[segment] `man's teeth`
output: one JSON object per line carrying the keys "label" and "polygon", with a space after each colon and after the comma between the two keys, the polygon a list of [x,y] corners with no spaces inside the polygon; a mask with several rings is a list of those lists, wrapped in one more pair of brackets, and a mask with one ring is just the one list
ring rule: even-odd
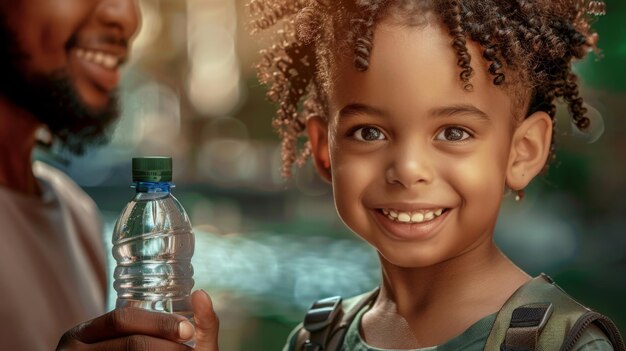
{"label": "man's teeth", "polygon": [[78,58],[83,59],[102,66],[109,69],[115,69],[119,64],[119,58],[113,55],[104,52],[91,50],[82,49],[78,48],[75,51]]}
{"label": "man's teeth", "polygon": [[443,213],[444,209],[442,208],[433,211],[431,210],[425,210],[413,212],[404,212],[396,210],[390,209],[382,209],[383,214],[384,214],[390,219],[394,221],[405,223],[419,223],[429,221],[439,216]]}

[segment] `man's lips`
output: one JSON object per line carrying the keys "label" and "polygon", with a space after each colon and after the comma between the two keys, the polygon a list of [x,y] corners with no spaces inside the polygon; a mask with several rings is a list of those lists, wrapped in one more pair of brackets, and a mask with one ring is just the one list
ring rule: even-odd
{"label": "man's lips", "polygon": [[97,49],[76,46],[69,50],[70,62],[75,63],[79,74],[83,74],[85,78],[96,86],[100,90],[108,94],[117,87],[120,78],[119,69],[120,65],[125,61],[125,49],[121,48],[114,50],[109,48],[103,49]]}

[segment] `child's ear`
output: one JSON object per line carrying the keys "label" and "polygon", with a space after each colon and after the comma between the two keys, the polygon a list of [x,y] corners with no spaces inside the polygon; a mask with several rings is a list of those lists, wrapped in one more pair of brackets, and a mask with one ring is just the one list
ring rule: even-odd
{"label": "child's ear", "polygon": [[549,115],[543,111],[539,111],[526,118],[517,128],[514,133],[511,146],[507,171],[506,183],[509,188],[515,190],[520,190],[525,188],[533,178],[543,170],[550,152],[553,126],[552,121]]}
{"label": "child's ear", "polygon": [[332,179],[328,140],[328,124],[325,120],[318,116],[314,116],[307,119],[307,131],[311,145],[314,163],[319,175],[326,181],[330,183]]}

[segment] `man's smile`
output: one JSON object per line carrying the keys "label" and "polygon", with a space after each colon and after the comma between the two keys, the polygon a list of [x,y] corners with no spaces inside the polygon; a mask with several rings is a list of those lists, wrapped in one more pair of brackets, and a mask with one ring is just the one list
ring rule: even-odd
{"label": "man's smile", "polygon": [[81,48],[77,48],[73,51],[77,57],[93,63],[98,64],[106,68],[111,70],[116,69],[121,65],[122,59],[116,55],[108,53],[103,51],[86,49]]}
{"label": "man's smile", "polygon": [[105,44],[99,45],[84,45],[77,45],[70,48],[69,52],[70,60],[70,64],[73,68],[74,73],[78,78],[82,77],[94,87],[96,91],[108,96],[118,85],[120,78],[119,67],[126,61],[127,51],[123,46]]}

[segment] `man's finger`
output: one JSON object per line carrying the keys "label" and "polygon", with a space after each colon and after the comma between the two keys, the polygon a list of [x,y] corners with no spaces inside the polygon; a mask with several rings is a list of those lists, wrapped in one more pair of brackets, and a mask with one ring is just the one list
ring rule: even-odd
{"label": "man's finger", "polygon": [[196,333],[195,332],[196,351],[218,351],[218,341],[219,321],[213,308],[213,304],[209,295],[203,290],[197,290],[192,295],[192,303],[194,314]]}
{"label": "man's finger", "polygon": [[136,334],[146,335],[177,342],[189,340],[193,335],[193,326],[183,317],[178,315],[151,311],[137,308],[120,308],[112,311],[106,314],[84,323],[76,327],[69,332],[73,338],[87,344],[95,343],[104,340],[113,339]]}
{"label": "man's finger", "polygon": [[193,349],[183,344],[154,337],[142,335],[133,335],[126,337],[104,341],[96,344],[88,345],[89,347],[84,350],[93,351],[110,351],[114,350],[137,351],[192,351]]}

